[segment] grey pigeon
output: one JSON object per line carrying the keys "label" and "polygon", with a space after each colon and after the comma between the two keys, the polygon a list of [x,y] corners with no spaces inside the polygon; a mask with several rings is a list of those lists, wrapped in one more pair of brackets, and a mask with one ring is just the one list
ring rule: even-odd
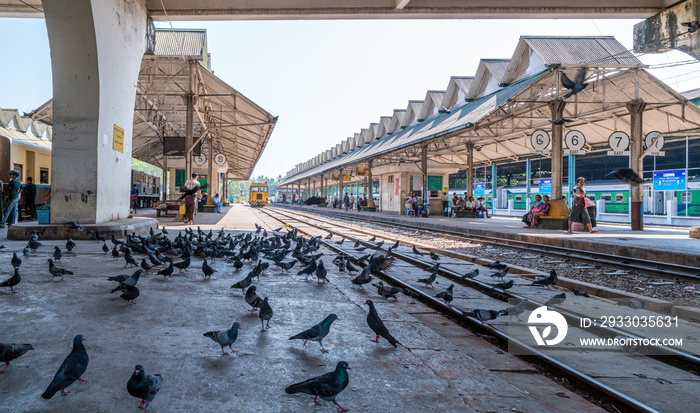
{"label": "grey pigeon", "polygon": [[[328,232],[330,233],[325,237],[323,238],[326,240],[331,240],[333,236],[333,233],[332,232]],[[275,232],[277,232],[276,230]]]}
{"label": "grey pigeon", "polygon": [[0,343],[0,362],[6,363],[4,369],[0,371],[0,373],[5,373],[11,361],[23,355],[30,350],[34,350],[33,346],[30,344]]}
{"label": "grey pigeon", "polygon": [[132,305],[135,304],[135,299],[140,295],[140,291],[136,286],[132,286],[125,283],[122,283],[120,287],[122,293],[120,297],[128,302],[128,305]]}
{"label": "grey pigeon", "polygon": [[131,250],[127,248],[124,254],[124,256],[126,263],[124,267],[128,265],[133,266],[139,266],[138,262],[134,259],[131,253]]}
{"label": "grey pigeon", "polygon": [[216,270],[210,266],[208,264],[206,259],[204,259],[202,267],[202,270],[206,279],[209,279],[214,272],[216,272]]}
{"label": "grey pigeon", "polygon": [[[269,322],[273,315],[273,311],[270,305],[267,297],[266,296],[260,306],[259,315],[262,324],[262,328],[261,332],[265,332],[269,327],[270,329]],[[266,321],[266,326],[265,324]]]}
{"label": "grey pigeon", "polygon": [[162,377],[160,374],[146,375],[142,365],[136,365],[134,372],[127,383],[127,392],[134,397],[141,399],[141,402],[138,408],[144,408],[144,413],[146,413],[149,405],[162,386]]}
{"label": "grey pigeon", "polygon": [[548,307],[562,304],[566,299],[566,293],[562,293],[554,296],[544,303],[544,305]]}
{"label": "grey pigeon", "polygon": [[377,289],[378,294],[387,299],[391,297],[392,298],[397,299],[396,293],[397,294],[403,290],[397,287],[384,286],[382,281],[379,281],[378,284],[372,284],[377,287],[378,291]]}
{"label": "grey pigeon", "polygon": [[366,266],[361,273],[356,276],[351,282],[354,284],[359,285],[361,289],[364,289],[363,285],[368,283],[371,282],[372,278],[369,274],[369,266]]}
{"label": "grey pigeon", "polygon": [[315,272],[317,279],[317,281],[320,282],[323,280],[323,283],[328,282],[327,275],[327,271],[322,260],[321,261],[320,259]]}
{"label": "grey pigeon", "polygon": [[395,240],[397,241],[388,249],[393,250],[399,247],[400,243],[399,240]]}
{"label": "grey pigeon", "polygon": [[68,252],[72,252],[72,250],[77,244],[73,241],[71,237],[69,236],[67,241],[65,247]]}
{"label": "grey pigeon", "polygon": [[120,283],[120,284],[110,292],[113,293],[119,290],[123,289],[122,283],[131,286],[135,286],[138,282],[140,275],[144,272],[142,269],[138,269],[130,276],[121,275],[114,277],[108,277],[108,280],[112,281],[116,281]]}
{"label": "grey pigeon", "polygon": [[372,249],[377,250],[381,248],[384,244],[384,241],[382,241],[378,243],[372,247]]}
{"label": "grey pigeon", "polygon": [[420,279],[417,280],[417,282],[426,284],[426,286],[430,286],[432,289],[433,287],[432,283],[435,282],[437,275],[436,271],[435,273],[434,271],[428,278]]}
{"label": "grey pigeon", "polygon": [[13,256],[11,260],[11,264],[13,268],[17,269],[21,266],[22,262],[22,260],[18,257],[16,252],[13,252]]}
{"label": "grey pigeon", "polygon": [[425,255],[419,251],[415,246],[416,245],[412,246],[412,252],[416,255],[420,256]]}
{"label": "grey pigeon", "polygon": [[316,398],[320,397],[324,400],[333,402],[343,413],[349,410],[339,405],[335,399],[338,394],[347,387],[349,380],[349,376],[347,372],[349,368],[348,363],[344,361],[337,362],[336,370],[317,377],[315,377],[299,383],[293,384],[284,389],[287,394],[302,393],[308,394],[314,396],[314,405],[320,405]]}
{"label": "grey pigeon", "polygon": [[346,262],[346,266],[348,273],[349,274],[358,270],[358,269],[354,267],[351,263],[349,259]]}
{"label": "grey pigeon", "polygon": [[465,274],[460,278],[464,279],[470,279],[474,278],[479,275],[479,269],[475,269]]}
{"label": "grey pigeon", "polygon": [[317,263],[313,260],[312,261],[309,265],[298,272],[297,275],[305,275],[307,280],[309,275],[314,274],[317,268]]}
{"label": "grey pigeon", "polygon": [[485,265],[487,266],[485,267],[497,270],[502,270],[508,267],[506,266],[508,265],[501,263],[498,260]]}
{"label": "grey pigeon", "polygon": [[509,268],[506,268],[489,275],[491,276],[489,277],[494,277],[502,279],[506,276],[509,270]]}
{"label": "grey pigeon", "polygon": [[[104,254],[107,254],[110,250],[106,243],[103,243],[103,244],[102,248],[101,248]],[[58,248],[57,246],[56,248]]]}
{"label": "grey pigeon", "polygon": [[379,342],[379,337],[386,339],[389,343],[391,345],[396,348],[400,345],[405,348],[402,344],[391,335],[381,319],[379,317],[374,304],[371,300],[368,300],[364,303],[369,306],[369,312],[367,318],[367,322],[369,326],[376,335],[375,339],[370,341],[377,343]]}
{"label": "grey pigeon", "polygon": [[289,340],[299,339],[304,340],[303,346],[306,347],[306,342],[309,340],[314,341],[318,341],[321,347],[321,352],[329,352],[322,346],[322,340],[326,337],[330,330],[331,325],[334,321],[338,319],[335,314],[330,314],[322,321],[318,324],[300,333],[289,338]]}
{"label": "grey pigeon", "polygon": [[244,293],[248,287],[252,284],[253,274],[251,271],[244,279],[239,281],[231,286],[231,288],[240,288]]}
{"label": "grey pigeon", "polygon": [[80,334],[75,336],[71,353],[66,357],[56,373],[53,380],[41,397],[45,399],[51,399],[56,392],[61,391],[62,396],[71,392],[64,391],[69,386],[78,380],[82,383],[88,381],[81,377],[86,371],[89,361],[89,357],[83,344],[84,338]]}
{"label": "grey pigeon", "polygon": [[56,276],[60,276],[63,281],[63,275],[73,275],[73,272],[64,269],[59,267],[54,264],[52,259],[48,259],[49,265],[49,271],[52,275],[51,279],[55,278]]}
{"label": "grey pigeon", "polygon": [[451,306],[451,302],[453,301],[453,290],[454,284],[452,284],[447,288],[435,296],[438,298],[441,298],[449,305],[447,306]]}
{"label": "grey pigeon", "polygon": [[259,307],[260,307],[262,303],[262,299],[257,295],[256,290],[256,286],[250,286],[245,293],[245,299],[246,303],[247,303],[253,307],[250,311],[257,311]]}
{"label": "grey pigeon", "polygon": [[151,264],[147,262],[145,258],[141,260],[140,267],[144,270],[147,275],[149,271],[150,270],[154,268]]}
{"label": "grey pigeon", "polygon": [[119,249],[118,251],[116,244],[113,248],[111,253],[112,257],[116,259],[119,258],[120,254]]}
{"label": "grey pigeon", "polygon": [[25,257],[29,256],[31,252],[31,248],[29,246],[25,246],[25,248],[23,250],[23,256]]}
{"label": "grey pigeon", "polygon": [[184,270],[186,271],[190,264],[190,257],[187,257],[183,259],[183,261],[173,263],[173,266],[179,269],[179,272],[182,272]]}
{"label": "grey pigeon", "polygon": [[19,284],[21,280],[18,270],[19,269],[15,267],[13,275],[8,279],[0,283],[0,287],[8,287],[11,289],[12,293],[16,293],[16,292],[13,287]]}
{"label": "grey pigeon", "polygon": [[499,283],[493,286],[493,289],[497,288],[502,289],[503,292],[505,292],[505,290],[512,288],[514,284],[514,280],[510,279],[512,280],[510,280],[506,282]]}
{"label": "grey pigeon", "polygon": [[484,324],[487,324],[484,322],[496,319],[499,315],[499,311],[494,310],[482,309],[474,309],[471,315],[472,315]]}
{"label": "grey pigeon", "polygon": [[336,264],[338,267],[339,272],[345,272],[347,268],[346,265],[346,261],[343,256],[339,256],[336,262]]}
{"label": "grey pigeon", "polygon": [[589,294],[583,291],[578,290],[574,288],[569,288],[570,291],[576,296],[590,297]]}
{"label": "grey pigeon", "polygon": [[543,278],[535,279],[531,285],[534,285],[545,286],[549,288],[552,285],[556,285],[558,278],[556,273],[555,270],[551,270],[550,273],[549,277]]}
{"label": "grey pigeon", "polygon": [[640,301],[632,300],[628,300],[630,301],[622,301],[617,303],[617,305],[626,306],[627,306],[634,309],[640,309],[644,308],[644,303]]}
{"label": "grey pigeon", "polygon": [[165,279],[167,277],[172,277],[172,275],[174,271],[174,266],[172,261],[171,260],[168,267],[164,269],[158,271],[157,275],[163,275]]}
{"label": "grey pigeon", "polygon": [[368,242],[372,242],[376,241],[376,235],[374,236],[368,240]]}
{"label": "grey pigeon", "polygon": [[440,260],[440,257],[436,254],[434,252],[430,251],[429,254],[430,258],[434,261],[436,261]]}
{"label": "grey pigeon", "polygon": [[432,266],[425,268],[424,267],[424,271],[432,273],[434,273],[438,272],[440,267],[440,263],[435,263]]}
{"label": "grey pigeon", "polygon": [[233,350],[231,346],[235,342],[237,338],[240,325],[238,322],[234,322],[232,326],[229,330],[213,331],[207,332],[203,334],[206,337],[208,337],[219,344],[221,347],[222,355],[228,355],[229,353],[225,352],[224,347],[228,346],[232,353],[236,353],[238,351]]}
{"label": "grey pigeon", "polygon": [[521,314],[525,312],[528,301],[527,299],[523,299],[521,302],[514,306],[500,311],[499,312],[500,315],[508,315],[510,320],[514,315],[518,320],[523,321],[519,317],[520,313]]}
{"label": "grey pigeon", "polygon": [[82,232],[85,232],[85,229],[76,221],[69,221],[71,222],[67,222],[63,223],[63,225],[69,228],[76,229]]}
{"label": "grey pigeon", "polygon": [[61,260],[62,254],[62,253],[59,247],[57,246],[56,245],[54,251],[53,256],[55,261],[57,262]]}
{"label": "grey pigeon", "polygon": [[576,94],[585,89],[588,85],[588,83],[584,83],[585,78],[587,69],[586,67],[582,67],[577,74],[575,81],[572,81],[562,70],[561,75],[561,81],[563,86],[571,91],[564,95],[564,98],[568,98]]}

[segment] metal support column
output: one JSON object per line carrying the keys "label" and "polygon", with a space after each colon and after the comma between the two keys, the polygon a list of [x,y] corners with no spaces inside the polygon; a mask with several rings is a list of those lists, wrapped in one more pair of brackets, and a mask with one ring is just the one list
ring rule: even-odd
{"label": "metal support column", "polygon": [[167,156],[164,155],[163,158],[162,167],[163,173],[163,177],[161,182],[163,191],[162,197],[158,197],[163,200],[167,200],[168,196],[169,182],[167,178],[168,176],[168,167]]}
{"label": "metal support column", "polygon": [[493,215],[495,211],[496,198],[497,188],[497,167],[495,163],[492,163],[492,196],[492,202],[491,215]]}
{"label": "metal support column", "polygon": [[[558,200],[562,198],[563,176],[563,125],[552,124],[552,133],[551,170],[552,200]],[[563,118],[563,113],[566,102],[560,100],[556,100],[548,103],[551,113],[551,119],[555,120]]]}
{"label": "metal support column", "polygon": [[532,181],[531,174],[531,159],[527,157],[526,162],[526,212],[530,213],[529,212],[531,208],[531,185]]}
{"label": "metal support column", "polygon": [[[576,156],[569,154],[568,157],[568,194],[570,194],[576,184]],[[573,206],[572,201],[573,203],[573,197],[569,197],[569,207],[572,208]]]}
{"label": "metal support column", "polygon": [[[643,177],[643,167],[644,137],[642,131],[642,121],[646,103],[640,99],[635,99],[626,105],[630,115],[630,167],[638,176]],[[630,200],[631,204],[630,208],[631,230],[643,230],[642,209],[642,202],[643,184],[639,183],[630,183]]]}
{"label": "metal support column", "polygon": [[474,166],[473,155],[474,145],[471,141],[466,144],[467,152],[467,164],[466,179],[467,193],[469,197],[473,196],[474,184]]}
{"label": "metal support column", "polygon": [[423,198],[424,211],[428,212],[429,201],[428,196],[429,195],[427,187],[428,174],[427,167],[427,145],[422,147],[421,160],[422,183],[423,187],[422,200]]}

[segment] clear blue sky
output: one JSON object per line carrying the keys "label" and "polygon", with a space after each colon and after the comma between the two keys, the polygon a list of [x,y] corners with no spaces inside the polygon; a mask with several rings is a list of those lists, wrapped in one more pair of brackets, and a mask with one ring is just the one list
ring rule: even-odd
{"label": "clear blue sky", "polygon": [[[374,20],[358,21],[174,22],[175,27],[207,28],[209,50],[212,56],[212,68],[218,76],[280,119],[253,175],[282,176],[297,163],[304,161],[331,147],[386,115],[392,115],[395,108],[405,109],[408,99],[422,100],[429,89],[444,90],[452,75],[474,76],[480,58],[511,58],[520,35],[613,35],[626,47],[631,49],[634,20]],[[44,21],[39,19],[0,19],[0,38],[5,39],[5,57],[0,68],[0,107],[29,112],[51,98],[51,69],[47,35]],[[700,64],[686,64],[669,68],[654,70],[654,74],[679,92],[700,87]],[[641,61],[653,65],[692,60],[689,56],[679,52],[640,56]],[[157,27],[169,27],[168,22],[157,22]]]}

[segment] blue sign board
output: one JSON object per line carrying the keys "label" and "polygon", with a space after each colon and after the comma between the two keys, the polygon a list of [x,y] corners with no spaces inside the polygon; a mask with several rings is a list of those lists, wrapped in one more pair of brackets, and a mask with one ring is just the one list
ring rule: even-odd
{"label": "blue sign board", "polygon": [[485,193],[485,184],[483,183],[477,183],[475,184],[474,185],[474,195],[484,195]]}
{"label": "blue sign board", "polygon": [[686,179],[687,173],[685,169],[681,169],[677,170],[668,170],[654,171],[653,176],[653,191],[661,191],[665,190],[669,191],[686,190]]}
{"label": "blue sign board", "polygon": [[547,194],[551,193],[551,188],[552,190],[551,183],[551,178],[546,178],[548,179],[540,179],[539,182],[539,193],[543,194]]}

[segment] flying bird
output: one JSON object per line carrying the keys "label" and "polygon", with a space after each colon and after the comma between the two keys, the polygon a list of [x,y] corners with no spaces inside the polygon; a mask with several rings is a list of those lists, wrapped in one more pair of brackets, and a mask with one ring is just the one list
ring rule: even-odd
{"label": "flying bird", "polygon": [[548,121],[555,125],[562,125],[566,123],[573,122],[574,122],[574,120],[566,118],[558,118],[560,119],[550,120]]}
{"label": "flying bird", "polygon": [[612,175],[619,180],[624,182],[631,183],[640,183],[638,184],[644,183],[644,180],[635,173],[632,169],[626,168],[621,168],[613,171],[605,175],[607,176]]}
{"label": "flying bird", "polygon": [[144,413],[146,413],[150,403],[161,388],[163,380],[161,374],[146,375],[142,365],[136,365],[135,370],[127,383],[127,390],[130,395],[142,400],[138,408],[144,408]]}
{"label": "flying bird", "polygon": [[89,358],[86,350],[83,344],[84,338],[80,334],[75,336],[71,353],[66,357],[56,373],[51,383],[41,397],[48,400],[52,398],[56,392],[60,391],[62,395],[70,393],[64,390],[76,381],[83,382],[87,382],[82,377],[86,370],[89,362]]}
{"label": "flying bird", "polygon": [[293,384],[284,389],[287,394],[304,393],[314,396],[314,405],[320,405],[316,398],[320,397],[324,400],[332,402],[343,412],[347,412],[348,410],[339,405],[335,399],[338,394],[347,387],[349,380],[349,376],[347,370],[350,369],[347,362],[341,361],[337,363],[336,370],[317,377],[315,377],[299,383]]}
{"label": "flying bird", "polygon": [[575,82],[573,81],[563,72],[561,72],[561,80],[562,84],[565,88],[571,90],[563,98],[568,98],[576,94],[585,89],[588,85],[588,83],[584,83],[587,69],[586,67],[582,67],[577,74]]}

